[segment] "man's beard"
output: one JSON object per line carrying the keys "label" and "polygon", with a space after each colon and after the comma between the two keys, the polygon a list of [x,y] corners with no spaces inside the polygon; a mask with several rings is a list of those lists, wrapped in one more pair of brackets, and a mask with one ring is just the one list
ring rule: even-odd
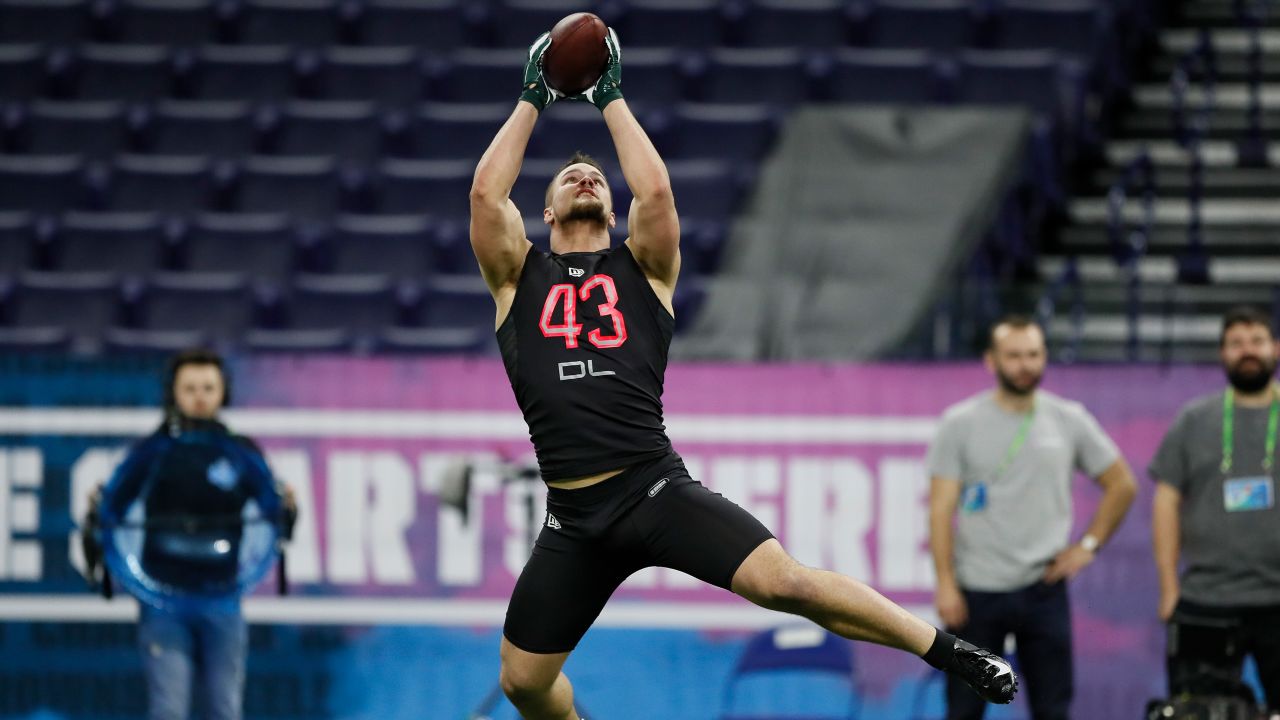
{"label": "man's beard", "polygon": [[1043,373],[1036,374],[1025,387],[1017,384],[1013,378],[1007,375],[1001,370],[997,369],[996,373],[999,384],[1003,390],[1011,394],[1019,396],[1029,396],[1036,390],[1043,376]]}
{"label": "man's beard", "polygon": [[602,224],[607,224],[608,218],[603,202],[595,198],[583,198],[581,202],[576,197],[561,223],[576,221],[590,221]]}
{"label": "man's beard", "polygon": [[1246,356],[1237,361],[1233,366],[1226,368],[1227,377],[1232,387],[1241,393],[1250,394],[1258,393],[1267,388],[1276,369],[1276,361],[1252,356]]}

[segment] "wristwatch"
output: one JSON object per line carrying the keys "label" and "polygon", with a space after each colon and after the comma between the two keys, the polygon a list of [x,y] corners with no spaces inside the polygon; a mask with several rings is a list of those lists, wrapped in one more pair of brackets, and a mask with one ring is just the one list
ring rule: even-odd
{"label": "wristwatch", "polygon": [[1100,546],[1099,540],[1094,536],[1090,534],[1085,534],[1080,540],[1079,545],[1085,550],[1092,553],[1097,553]]}

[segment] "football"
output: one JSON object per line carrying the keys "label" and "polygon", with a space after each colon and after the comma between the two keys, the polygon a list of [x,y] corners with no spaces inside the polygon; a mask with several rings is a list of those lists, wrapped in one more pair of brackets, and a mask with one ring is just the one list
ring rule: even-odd
{"label": "football", "polygon": [[605,41],[607,27],[601,19],[592,13],[582,12],[570,15],[559,21],[550,32],[551,44],[542,57],[543,74],[549,86],[566,95],[576,95],[586,90],[597,82],[608,60],[608,51]]}

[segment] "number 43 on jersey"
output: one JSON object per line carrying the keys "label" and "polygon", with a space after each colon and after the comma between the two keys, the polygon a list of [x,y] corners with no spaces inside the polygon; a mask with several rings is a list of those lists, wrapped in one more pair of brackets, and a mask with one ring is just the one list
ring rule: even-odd
{"label": "number 43 on jersey", "polygon": [[[618,301],[617,289],[612,278],[608,275],[598,274],[591,277],[579,287],[566,283],[552,285],[542,308],[539,326],[545,338],[563,337],[566,348],[573,349],[579,347],[579,337],[583,330],[583,325],[577,321],[578,302],[586,303],[597,287],[603,292],[605,302],[596,306],[600,318],[609,318],[613,325],[613,333],[607,336],[600,328],[591,330],[587,335],[587,341],[597,348],[619,348],[627,339],[626,325],[622,314],[615,306]],[[562,317],[559,323],[554,320],[557,310],[561,311]]]}

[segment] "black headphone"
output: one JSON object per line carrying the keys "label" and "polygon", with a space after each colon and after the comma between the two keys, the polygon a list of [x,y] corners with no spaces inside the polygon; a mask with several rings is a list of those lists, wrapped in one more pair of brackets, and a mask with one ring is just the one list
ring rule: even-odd
{"label": "black headphone", "polygon": [[221,407],[228,407],[231,403],[231,382],[222,357],[211,350],[197,348],[183,351],[173,356],[168,362],[164,377],[162,392],[164,410],[166,417],[174,418],[178,416],[174,386],[179,369],[187,365],[212,365],[216,367],[222,379],[224,392]]}

